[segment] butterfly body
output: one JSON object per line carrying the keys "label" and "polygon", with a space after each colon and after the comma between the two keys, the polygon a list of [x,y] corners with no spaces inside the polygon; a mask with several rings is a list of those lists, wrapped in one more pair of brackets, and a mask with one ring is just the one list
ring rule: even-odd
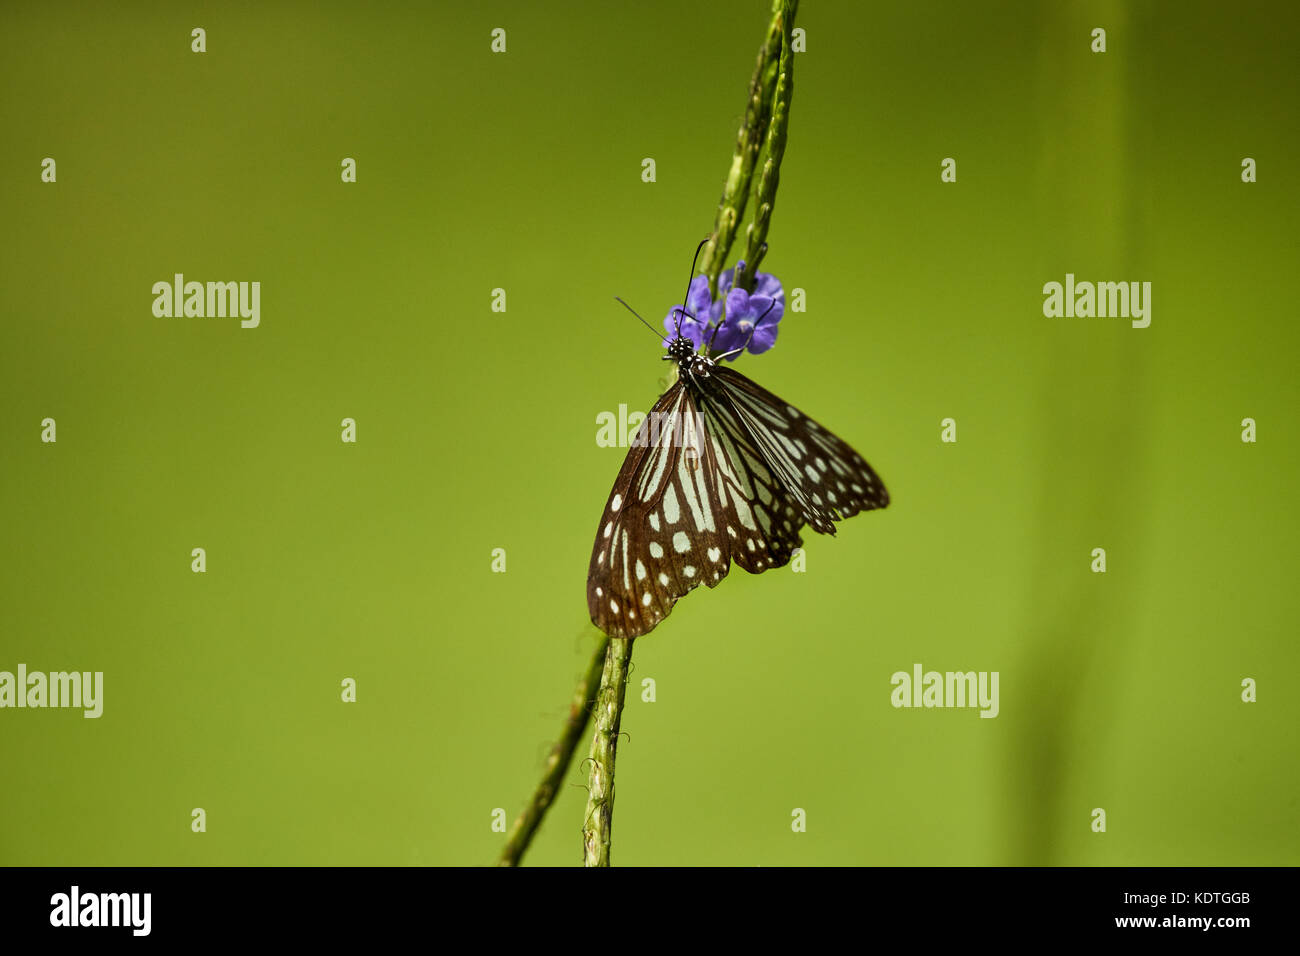
{"label": "butterfly body", "polygon": [[886,507],[890,498],[882,482],[861,456],[831,432],[733,369],[726,367],[679,334],[669,341],[664,359],[677,362],[678,379],[664,392],[638,431],[602,514],[589,566],[587,596],[591,621],[612,637],[635,638],[656,627],[681,597],[702,583],[714,588],[734,564],[753,574],[786,565],[802,542],[800,531],[806,523],[819,533],[834,535],[834,523],[861,511]]}

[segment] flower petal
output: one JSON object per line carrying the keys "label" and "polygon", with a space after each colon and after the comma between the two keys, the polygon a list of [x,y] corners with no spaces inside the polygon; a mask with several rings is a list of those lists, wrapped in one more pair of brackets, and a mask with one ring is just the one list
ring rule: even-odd
{"label": "flower petal", "polygon": [[712,352],[716,354],[743,348],[750,332],[746,329],[741,329],[737,323],[730,320],[723,324],[713,342]]}
{"label": "flower petal", "polygon": [[765,321],[756,327],[750,340],[747,351],[753,354],[758,354],[766,351],[773,347],[778,333],[778,325]]}
{"label": "flower petal", "polygon": [[756,277],[754,294],[775,298],[784,298],[783,291],[780,281],[770,274],[759,272]]}
{"label": "flower petal", "polygon": [[775,325],[780,319],[783,312],[783,303],[768,296],[756,294],[748,298],[754,321],[762,326]]}
{"label": "flower petal", "polygon": [[729,321],[738,321],[742,319],[751,317],[750,295],[742,289],[731,289],[726,296],[726,314]]}
{"label": "flower petal", "polygon": [[708,279],[702,275],[698,275],[691,281],[687,299],[686,308],[702,321],[709,311],[711,302],[708,292]]}

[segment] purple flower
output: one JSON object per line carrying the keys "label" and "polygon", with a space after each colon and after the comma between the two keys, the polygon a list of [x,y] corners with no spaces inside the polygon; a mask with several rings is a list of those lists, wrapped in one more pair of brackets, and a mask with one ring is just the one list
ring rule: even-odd
{"label": "purple flower", "polygon": [[743,349],[756,355],[773,347],[778,330],[777,325],[784,312],[785,299],[782,285],[774,275],[758,272],[753,293],[732,286],[736,269],[745,266],[742,259],[735,268],[724,271],[718,279],[718,300],[709,300],[707,278],[698,275],[691,282],[685,307],[689,315],[680,315],[681,305],[674,306],[663,322],[670,339],[678,329],[678,321],[680,316],[680,334],[688,338],[698,350],[711,342],[713,355],[732,352],[727,358],[734,361]]}

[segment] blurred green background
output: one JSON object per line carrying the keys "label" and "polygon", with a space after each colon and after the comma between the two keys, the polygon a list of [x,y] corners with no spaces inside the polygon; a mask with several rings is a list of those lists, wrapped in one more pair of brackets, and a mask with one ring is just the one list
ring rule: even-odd
{"label": "blurred green background", "polygon": [[[656,323],[680,297],[694,244],[709,231],[769,7],[759,0],[704,5],[7,3],[0,10],[0,215],[5,225],[0,287],[0,670],[104,670],[105,712],[0,710],[0,862],[7,864],[489,864],[503,843],[492,810],[514,817],[533,786],[592,643],[583,585],[595,525],[625,450],[596,446],[598,413],[651,406],[663,371],[658,347],[611,298],[619,293]],[[883,475],[895,503],[807,544],[807,573],[732,574],[716,591],[694,592],[636,650],[618,771],[615,864],[1297,864],[1296,502],[1295,133],[1297,9],[1274,3],[804,3],[790,139],[765,267],[807,294],[807,312],[786,314],[777,348],[736,366],[845,436]],[[889,675],[919,662],[927,669],[1000,671],[1001,714],[891,708]],[[260,280],[262,322],[153,317],[151,285],[178,272],[196,280]],[[1043,317],[1043,283],[1078,278],[1153,282],[1152,323]],[[576,767],[525,863],[578,864],[585,776]],[[1089,572],[1092,548],[1107,549],[1108,573]],[[358,680],[358,703],[340,702],[342,678]],[[357,159],[358,182],[340,182],[342,157]],[[1245,156],[1258,160],[1258,184],[1240,182]],[[940,183],[942,158],[956,158],[958,182]],[[44,417],[57,419],[58,443],[40,443]],[[1256,445],[1239,440],[1245,416],[1259,422]],[[1244,677],[1258,680],[1258,703],[1239,700]],[[944,417],[958,422],[957,444],[939,442]],[[357,444],[340,442],[342,418],[357,420]],[[207,573],[190,572],[192,548],[207,549]],[[45,156],[57,159],[57,184],[39,181]],[[191,833],[191,808],[207,810],[207,833]],[[491,573],[492,548],[506,548],[508,572]],[[207,53],[190,52],[192,28],[207,30]],[[492,28],[507,30],[507,53],[490,52]],[[1107,833],[1090,832],[1092,808],[1107,810]],[[1106,54],[1089,51],[1096,26],[1108,29]],[[506,289],[508,312],[490,311],[492,289]],[[793,808],[807,810],[807,833],[791,832]]]}

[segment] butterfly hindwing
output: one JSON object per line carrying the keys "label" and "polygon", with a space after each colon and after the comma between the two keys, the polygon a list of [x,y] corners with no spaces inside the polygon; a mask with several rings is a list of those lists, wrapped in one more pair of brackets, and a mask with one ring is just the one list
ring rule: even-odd
{"label": "butterfly hindwing", "polygon": [[707,381],[712,391],[721,397],[716,404],[730,407],[749,432],[763,456],[765,464],[772,469],[793,500],[801,507],[805,522],[821,533],[834,534],[834,523],[857,513],[886,507],[890,501],[887,489],[866,460],[843,440],[788,403],[732,369],[718,366]]}
{"label": "butterfly hindwing", "polygon": [[802,542],[799,532],[804,522],[799,506],[767,464],[739,416],[717,395],[705,390],[700,400],[710,440],[710,467],[715,471],[720,513],[724,516],[722,527],[729,545],[732,560],[746,571],[754,573],[785,565]]}

